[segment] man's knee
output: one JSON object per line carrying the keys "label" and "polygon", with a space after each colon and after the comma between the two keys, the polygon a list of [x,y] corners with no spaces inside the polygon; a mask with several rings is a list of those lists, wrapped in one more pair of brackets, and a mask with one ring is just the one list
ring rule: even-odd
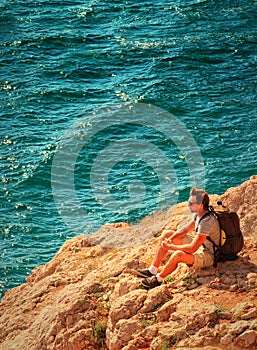
{"label": "man's knee", "polygon": [[175,251],[173,255],[174,258],[178,259],[182,259],[184,257],[185,253],[182,251]]}
{"label": "man's knee", "polygon": [[161,235],[160,237],[160,241],[164,241],[166,239],[170,238],[170,236],[175,232],[172,230],[164,230]]}
{"label": "man's knee", "polygon": [[182,251],[175,251],[171,258],[172,259],[176,260],[176,262],[183,262],[189,265],[192,265],[194,262],[194,256],[192,254],[186,253]]}

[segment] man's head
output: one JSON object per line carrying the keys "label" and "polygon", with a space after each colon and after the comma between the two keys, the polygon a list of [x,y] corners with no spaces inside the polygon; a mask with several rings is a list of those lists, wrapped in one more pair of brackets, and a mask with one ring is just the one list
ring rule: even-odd
{"label": "man's head", "polygon": [[190,197],[188,202],[188,206],[189,206],[191,212],[199,212],[200,209],[207,210],[209,206],[209,197],[207,193],[204,190],[193,187],[190,192]]}

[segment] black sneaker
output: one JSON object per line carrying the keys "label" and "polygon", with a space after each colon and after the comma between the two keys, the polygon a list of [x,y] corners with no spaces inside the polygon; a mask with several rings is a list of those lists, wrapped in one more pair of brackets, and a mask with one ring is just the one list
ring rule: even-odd
{"label": "black sneaker", "polygon": [[145,278],[155,276],[155,275],[151,273],[148,269],[146,269],[140,270],[142,269],[138,269],[136,270],[132,270],[133,274],[134,274],[139,277]]}
{"label": "black sneaker", "polygon": [[153,277],[146,278],[142,281],[142,285],[146,288],[149,289],[154,288],[161,285],[162,283],[163,282],[159,282],[156,276],[151,276]]}

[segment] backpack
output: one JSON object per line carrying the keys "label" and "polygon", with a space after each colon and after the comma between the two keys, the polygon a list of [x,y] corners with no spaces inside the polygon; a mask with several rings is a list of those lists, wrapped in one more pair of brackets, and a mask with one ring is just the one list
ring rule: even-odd
{"label": "backpack", "polygon": [[[218,262],[222,262],[230,260],[235,260],[238,258],[237,254],[241,251],[244,245],[244,241],[242,233],[240,227],[240,223],[239,218],[236,212],[222,211],[215,211],[213,207],[209,206],[209,211],[202,216],[199,222],[205,217],[209,215],[212,215],[218,220],[220,228],[220,238],[218,246],[214,242],[210,237],[206,237],[213,244],[214,254],[214,262],[213,266],[216,267]],[[220,200],[217,204],[221,204]],[[224,206],[221,207],[225,208]]]}

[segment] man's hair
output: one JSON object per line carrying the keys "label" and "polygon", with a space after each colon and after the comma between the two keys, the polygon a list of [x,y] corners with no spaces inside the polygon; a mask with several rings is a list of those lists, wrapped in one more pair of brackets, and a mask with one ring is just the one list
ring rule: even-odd
{"label": "man's hair", "polygon": [[209,205],[209,197],[207,193],[204,190],[193,187],[190,192],[190,196],[195,196],[198,204],[203,204],[203,208],[206,210],[208,209]]}

